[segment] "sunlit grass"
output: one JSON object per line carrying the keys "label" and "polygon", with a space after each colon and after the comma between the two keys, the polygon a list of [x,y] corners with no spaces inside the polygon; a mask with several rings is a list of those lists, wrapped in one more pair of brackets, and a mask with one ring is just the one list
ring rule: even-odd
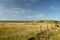
{"label": "sunlit grass", "polygon": [[[41,33],[40,30],[40,26],[42,26],[42,31],[46,31],[47,27],[47,25],[45,24],[48,24],[48,29],[51,30],[47,33],[51,32],[50,33],[52,32],[54,35],[53,34],[49,40],[58,40],[56,39],[60,40],[60,35],[59,37],[60,33],[60,29],[58,28],[53,29],[51,29],[51,23],[35,23],[37,22],[33,23],[25,23],[27,24],[23,23],[6,23],[2,24],[2,26],[0,28],[0,40],[27,40],[32,37],[36,37],[38,33]],[[53,28],[55,27],[55,24],[53,22]],[[47,36],[46,34],[45,36]],[[57,30],[57,31],[56,32],[56,30]],[[41,34],[41,35],[42,35],[43,34]]]}

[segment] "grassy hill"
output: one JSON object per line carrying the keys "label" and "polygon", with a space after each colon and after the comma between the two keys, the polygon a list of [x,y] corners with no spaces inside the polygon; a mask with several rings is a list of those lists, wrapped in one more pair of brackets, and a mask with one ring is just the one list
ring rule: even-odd
{"label": "grassy hill", "polygon": [[[38,39],[37,35],[38,37],[38,35],[41,36],[41,38],[39,36],[39,38],[42,39],[46,40],[44,39],[48,40],[46,39],[50,40],[58,40],[56,39],[60,40],[60,28],[59,24],[60,26],[60,21],[48,20],[42,20],[38,21],[0,21],[0,40],[27,40],[33,38],[37,40],[38,40]],[[57,27],[58,24],[59,27]],[[42,38],[42,37],[46,37],[44,38]],[[49,35],[49,39],[48,38]],[[47,34],[48,34],[48,35],[47,36]]]}

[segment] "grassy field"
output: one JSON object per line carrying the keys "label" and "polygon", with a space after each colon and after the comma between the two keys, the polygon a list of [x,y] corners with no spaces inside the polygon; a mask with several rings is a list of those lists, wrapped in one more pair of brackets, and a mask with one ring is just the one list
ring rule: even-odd
{"label": "grassy field", "polygon": [[[0,22],[0,40],[26,40],[31,39],[32,40],[32,38],[38,40],[39,40],[39,38],[42,40],[42,39],[47,40],[60,40],[60,25],[59,27],[60,24],[53,21],[48,21],[44,20],[46,21],[39,21],[35,22],[37,21],[33,22]],[[57,27],[57,25],[58,25],[58,26]],[[39,36],[39,37],[38,38],[38,36]],[[40,36],[41,36],[41,37],[40,38]],[[43,37],[44,37],[44,38],[43,39]]]}

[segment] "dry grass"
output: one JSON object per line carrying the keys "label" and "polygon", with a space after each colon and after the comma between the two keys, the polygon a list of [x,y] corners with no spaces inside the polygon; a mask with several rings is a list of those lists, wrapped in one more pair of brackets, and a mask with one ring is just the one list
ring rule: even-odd
{"label": "dry grass", "polygon": [[[28,38],[36,36],[37,33],[40,33],[40,29],[42,29],[42,31],[45,30],[47,30],[47,28],[52,31],[52,29],[56,28],[55,24],[53,23],[54,24],[50,23],[17,23],[13,22],[15,23],[7,22],[0,22],[0,40],[28,40]],[[52,27],[51,28],[51,26],[52,26]]]}

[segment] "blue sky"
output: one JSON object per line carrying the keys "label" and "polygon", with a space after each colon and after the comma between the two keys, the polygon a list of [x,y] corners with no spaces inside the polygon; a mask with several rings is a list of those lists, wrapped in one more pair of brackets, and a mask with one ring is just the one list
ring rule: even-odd
{"label": "blue sky", "polygon": [[60,22],[60,0],[0,0],[0,20],[59,20]]}

